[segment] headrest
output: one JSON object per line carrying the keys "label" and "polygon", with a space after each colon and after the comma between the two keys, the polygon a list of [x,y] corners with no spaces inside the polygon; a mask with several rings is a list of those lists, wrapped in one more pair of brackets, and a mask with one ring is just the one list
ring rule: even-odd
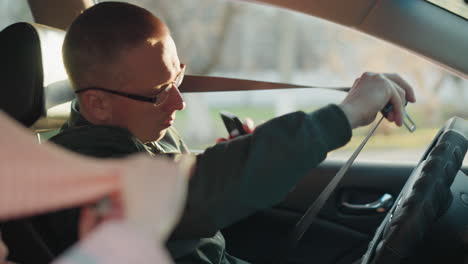
{"label": "headrest", "polygon": [[[52,107],[67,102],[74,98],[64,67],[61,54],[61,49],[65,33],[61,30],[42,25],[19,22],[11,25],[0,32],[0,73],[1,89],[0,102],[0,108],[8,114],[26,126],[32,126],[40,118],[47,119],[47,111]],[[55,124],[48,119],[44,124],[49,128],[53,128],[64,121]]]}

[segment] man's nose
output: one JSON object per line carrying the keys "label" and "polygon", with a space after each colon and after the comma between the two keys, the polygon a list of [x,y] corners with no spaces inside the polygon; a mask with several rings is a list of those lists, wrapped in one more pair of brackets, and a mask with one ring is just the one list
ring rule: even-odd
{"label": "man's nose", "polygon": [[167,112],[172,112],[178,110],[183,110],[185,107],[185,103],[179,90],[177,87],[173,87],[170,91],[169,97],[168,97],[166,102],[163,107],[164,107],[163,110]]}

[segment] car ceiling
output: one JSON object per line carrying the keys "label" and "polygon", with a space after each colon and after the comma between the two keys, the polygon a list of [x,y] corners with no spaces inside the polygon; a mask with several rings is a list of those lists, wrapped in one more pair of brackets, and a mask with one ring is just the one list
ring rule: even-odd
{"label": "car ceiling", "polygon": [[[419,54],[463,77],[468,79],[468,34],[466,34],[468,27],[468,21],[461,17],[423,0],[298,0],[260,0],[259,2],[271,4],[319,17],[360,31],[382,39]],[[462,0],[451,0],[465,5]]]}

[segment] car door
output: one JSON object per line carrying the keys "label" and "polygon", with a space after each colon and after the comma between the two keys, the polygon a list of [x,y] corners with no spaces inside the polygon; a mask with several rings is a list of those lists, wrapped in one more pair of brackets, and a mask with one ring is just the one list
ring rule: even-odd
{"label": "car door", "polygon": [[[386,194],[396,197],[415,165],[407,163],[400,163],[356,162],[351,168],[326,203],[303,237],[299,245],[289,254],[288,259],[295,263],[351,263],[357,259],[364,253],[368,243],[377,227],[385,215],[385,211],[381,212],[375,209],[354,209],[344,206],[343,203],[362,205],[374,202]],[[223,230],[227,243],[228,251],[234,255],[254,263],[268,262],[279,257],[284,251],[287,246],[288,235],[305,212],[342,166],[345,162],[335,161],[326,161],[306,175],[289,194],[284,201],[271,209],[260,212]]]}

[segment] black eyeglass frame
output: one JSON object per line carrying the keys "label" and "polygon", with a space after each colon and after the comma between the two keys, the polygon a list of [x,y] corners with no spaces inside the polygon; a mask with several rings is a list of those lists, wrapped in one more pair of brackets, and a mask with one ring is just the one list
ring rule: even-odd
{"label": "black eyeglass frame", "polygon": [[[151,103],[156,105],[158,98],[159,95],[164,92],[167,92],[174,87],[178,89],[183,80],[184,74],[185,76],[185,70],[186,66],[187,65],[183,64],[181,71],[173,82],[167,84],[162,87],[164,88],[161,89],[155,94],[151,97],[133,94],[99,87],[89,87],[81,89],[75,91],[75,95],[89,90],[96,90],[105,92],[125,97],[135,100],[145,102]],[[162,104],[165,100],[157,104],[158,105]]]}
{"label": "black eyeglass frame", "polygon": [[96,87],[90,87],[82,89],[75,91],[75,95],[89,90],[95,90],[102,91],[113,94],[126,97],[135,100],[139,101],[152,103],[156,103],[158,95],[165,90],[172,87],[168,87],[164,89],[163,89],[152,97],[143,96],[134,94],[117,91],[104,88]]}

